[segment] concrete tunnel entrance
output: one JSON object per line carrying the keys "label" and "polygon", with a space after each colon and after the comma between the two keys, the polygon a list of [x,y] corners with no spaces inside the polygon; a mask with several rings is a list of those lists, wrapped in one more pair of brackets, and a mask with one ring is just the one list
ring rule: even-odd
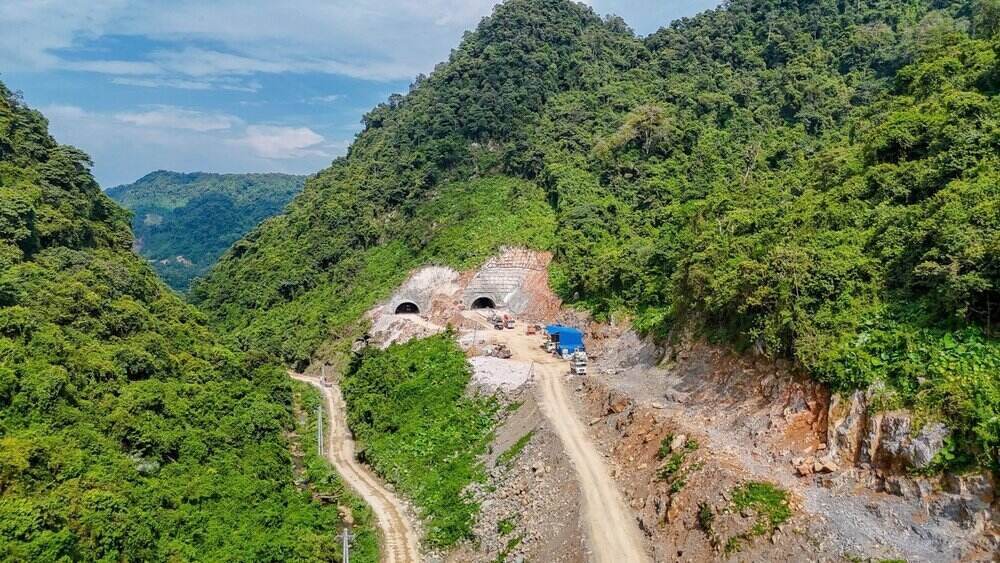
{"label": "concrete tunnel entrance", "polygon": [[479,297],[472,302],[471,307],[473,309],[486,309],[484,308],[493,309],[496,307],[495,302],[491,298],[487,297]]}
{"label": "concrete tunnel entrance", "polygon": [[415,303],[406,301],[408,302],[403,302],[398,305],[395,311],[395,314],[419,314],[419,307]]}

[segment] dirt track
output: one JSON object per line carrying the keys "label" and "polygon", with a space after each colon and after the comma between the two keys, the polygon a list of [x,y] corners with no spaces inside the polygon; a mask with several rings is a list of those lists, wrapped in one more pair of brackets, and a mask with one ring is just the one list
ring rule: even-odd
{"label": "dirt track", "polygon": [[295,373],[290,373],[291,378],[314,385],[322,392],[326,405],[328,428],[326,439],[326,452],[329,460],[346,483],[372,507],[382,534],[381,560],[386,563],[417,563],[421,561],[418,548],[419,540],[415,529],[406,517],[406,512],[401,502],[365,467],[354,458],[354,443],[347,428],[343,400],[338,386],[324,387],[314,378]]}
{"label": "dirt track", "polygon": [[538,337],[530,337],[516,331],[497,331],[495,338],[507,342],[515,359],[534,361],[534,376],[538,379],[539,403],[545,416],[549,419],[575,468],[584,498],[584,518],[594,561],[601,563],[642,562],[650,560],[644,548],[637,524],[624,502],[600,455],[589,438],[585,428],[571,404],[565,389],[563,379],[567,364],[541,351]]}

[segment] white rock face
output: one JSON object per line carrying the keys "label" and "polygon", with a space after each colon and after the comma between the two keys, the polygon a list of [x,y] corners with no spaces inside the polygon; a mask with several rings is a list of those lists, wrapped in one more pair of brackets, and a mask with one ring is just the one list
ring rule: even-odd
{"label": "white rock face", "polygon": [[508,360],[487,356],[477,356],[469,359],[474,371],[471,384],[480,386],[491,391],[498,390],[509,391],[519,388],[528,381],[531,364],[526,362]]}
{"label": "white rock face", "polygon": [[521,248],[504,248],[499,255],[489,260],[475,275],[463,292],[463,300],[466,307],[471,307],[474,301],[485,297],[493,301],[497,307],[507,307],[515,313],[519,314],[529,307],[532,296],[524,292],[524,287],[529,275],[535,272],[544,272],[547,266],[547,261],[540,253]]}
{"label": "white rock face", "polygon": [[462,288],[458,285],[459,273],[450,268],[437,266],[429,266],[417,270],[394,294],[390,299],[384,313],[393,314],[402,303],[412,303],[417,306],[421,314],[429,314],[435,299],[456,299]]}

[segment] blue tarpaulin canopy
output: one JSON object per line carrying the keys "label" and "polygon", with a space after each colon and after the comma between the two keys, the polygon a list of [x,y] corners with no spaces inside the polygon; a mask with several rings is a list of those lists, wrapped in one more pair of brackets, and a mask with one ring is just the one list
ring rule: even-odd
{"label": "blue tarpaulin canopy", "polygon": [[578,350],[585,350],[582,331],[578,329],[556,324],[546,326],[546,331],[555,343],[557,350],[561,353],[568,352],[572,353]]}

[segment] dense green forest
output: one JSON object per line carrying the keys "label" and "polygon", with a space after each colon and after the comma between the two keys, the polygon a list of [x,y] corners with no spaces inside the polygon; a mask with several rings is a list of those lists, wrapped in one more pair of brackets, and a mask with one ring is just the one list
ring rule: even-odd
{"label": "dense green forest", "polygon": [[512,221],[543,203],[555,216],[555,230],[537,241],[556,254],[552,283],[566,299],[603,317],[628,314],[638,329],[665,337],[691,330],[734,347],[785,357],[838,391],[873,386],[884,409],[907,405],[925,420],[944,417],[956,431],[944,463],[996,465],[1000,452],[1000,345],[995,332],[1000,309],[1000,66],[1000,3],[996,0],[732,0],[715,10],[676,22],[641,40],[618,18],[599,19],[587,6],[562,0],[511,0],[497,7],[430,76],[419,76],[407,95],[395,95],[364,116],[364,127],[346,156],[310,180],[283,217],[267,222],[233,247],[193,296],[241,346],[276,353],[290,362],[306,362],[324,340],[349,334],[361,311],[387,293],[399,270],[419,262],[461,263],[457,256],[435,250],[436,236],[462,220],[461,214],[434,224],[420,218],[441,199],[460,200],[485,177],[500,185],[517,181],[528,204],[506,210]]}
{"label": "dense green forest", "polygon": [[108,196],[133,212],[132,226],[139,252],[150,261],[155,271],[174,289],[186,291],[193,279],[203,275],[230,246],[265,219],[279,213],[290,200],[301,191],[305,177],[280,174],[221,174],[158,171],[148,174],[134,183],[111,188],[106,192]]}
{"label": "dense green forest", "polygon": [[[439,196],[423,202],[407,220],[407,228],[363,250],[346,253],[337,261],[324,261],[326,271],[311,261],[302,265],[294,281],[286,276],[293,261],[301,257],[300,241],[269,227],[255,231],[234,245],[227,256],[244,256],[244,265],[258,272],[251,283],[275,284],[276,293],[247,302],[226,300],[225,295],[244,295],[240,285],[249,281],[241,276],[228,279],[214,275],[210,284],[194,285],[192,297],[214,311],[215,320],[241,346],[254,347],[263,352],[273,354],[298,367],[305,367],[317,348],[333,346],[323,354],[329,359],[344,358],[353,338],[365,331],[355,324],[365,311],[404,281],[409,270],[427,262],[444,262],[460,267],[470,267],[487,258],[502,244],[518,244],[536,247],[551,246],[556,216],[546,202],[543,190],[530,182],[504,177],[487,177],[444,186]],[[267,252],[242,253],[263,243],[274,246]],[[249,316],[246,307],[257,307],[267,312],[259,316]],[[288,225],[284,217],[276,217],[277,227],[307,229]],[[266,241],[254,241],[259,236],[266,237]]]}
{"label": "dense green forest", "polygon": [[0,83],[0,517],[0,561],[224,561],[333,560],[338,552],[335,534],[341,524],[335,505],[320,505],[293,485],[292,462],[282,433],[292,430],[291,389],[282,368],[225,347],[207,326],[203,315],[173,294],[131,250],[130,214],[103,194],[89,172],[90,159],[78,149],[57,144],[48,133],[46,120]]}

